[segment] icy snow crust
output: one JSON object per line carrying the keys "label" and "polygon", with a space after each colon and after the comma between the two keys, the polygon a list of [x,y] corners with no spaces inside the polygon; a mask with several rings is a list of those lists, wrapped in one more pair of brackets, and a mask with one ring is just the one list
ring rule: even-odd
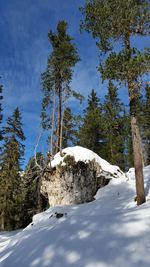
{"label": "icy snow crust", "polygon": [[[73,206],[66,206],[51,208],[44,212],[33,216],[33,223],[20,232],[0,233],[0,267],[92,267],[150,267],[150,165],[144,169],[146,197],[148,201],[142,205],[137,207],[134,201],[135,193],[135,188],[134,169],[130,169],[126,176],[126,180],[124,176],[117,179],[112,179],[108,185],[100,189],[96,196],[96,200],[90,203]],[[57,219],[55,212],[65,214],[62,218]]]}
{"label": "icy snow crust", "polygon": [[102,170],[102,172],[110,173],[114,177],[118,177],[122,174],[123,174],[118,166],[112,165],[108,163],[108,162],[97,155],[97,154],[90,150],[86,148],[78,146],[73,146],[75,147],[70,147],[63,149],[62,153],[66,154],[62,157],[61,158],[60,153],[57,153],[51,163],[51,166],[54,167],[60,164],[65,165],[65,163],[63,161],[65,157],[69,155],[74,157],[76,162],[81,161],[86,163],[90,161],[95,160],[100,166]]}

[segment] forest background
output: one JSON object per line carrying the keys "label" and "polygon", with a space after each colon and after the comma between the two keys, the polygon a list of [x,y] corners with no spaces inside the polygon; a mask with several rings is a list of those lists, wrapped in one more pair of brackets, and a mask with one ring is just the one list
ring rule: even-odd
{"label": "forest background", "polygon": [[[58,30],[58,21],[65,25],[68,34],[73,38],[72,42],[74,47],[76,47],[76,58],[72,64],[73,71],[69,77],[69,87],[77,92],[76,96],[81,100],[82,104],[79,103],[71,97],[66,102],[66,111],[64,108],[64,125],[62,147],[70,145],[81,145],[91,149],[110,162],[110,163],[119,165],[124,171],[133,165],[131,136],[129,114],[128,91],[120,84],[113,84],[112,81],[102,83],[101,77],[97,67],[103,58],[100,54],[93,39],[86,32],[80,32],[80,26],[81,13],[78,8],[85,2],[80,0],[76,3],[70,0],[69,4],[64,0],[61,6],[59,0],[50,5],[48,0],[44,2],[38,1],[36,6],[33,1],[29,6],[22,2],[16,1],[11,2],[7,0],[5,4],[1,4],[1,32],[2,34],[1,53],[2,62],[0,72],[2,77],[1,82],[1,113],[0,122],[2,127],[1,136],[3,148],[3,168],[2,181],[5,185],[5,180],[7,175],[8,187],[13,181],[9,181],[9,177],[14,177],[20,169],[19,163],[22,163],[22,168],[28,170],[32,164],[32,161],[27,161],[33,156],[35,145],[39,143],[37,151],[40,151],[39,157],[44,156],[49,149],[47,145],[47,139],[49,135],[49,131],[44,133],[41,129],[41,107],[43,95],[42,88],[44,89],[45,76],[40,75],[45,72],[48,57],[53,51],[56,45],[53,38]],[[143,82],[138,100],[138,117],[142,139],[143,157],[143,164],[149,164],[150,156],[149,139],[150,135],[149,130],[149,118],[150,114],[149,110],[150,96],[149,91],[148,76],[144,76]],[[149,37],[136,38],[132,37],[131,41],[140,51],[146,46],[148,47]],[[14,173],[8,173],[8,165],[15,165],[9,161],[11,155],[15,155],[19,161],[13,169]],[[19,203],[22,196],[17,192],[18,199],[14,196],[14,202]],[[120,51],[121,47],[119,41],[116,45],[116,52]],[[37,138],[42,131],[41,140],[38,142]],[[62,19],[69,21],[68,28]],[[52,31],[49,37],[49,41],[47,36],[50,30]],[[83,94],[83,100],[79,94]],[[9,209],[11,209],[11,203],[9,203]],[[38,195],[36,200],[40,201]],[[13,183],[14,188],[18,188]],[[18,204],[14,208],[14,213]],[[36,192],[36,183],[34,189]],[[19,177],[16,177],[16,182]]]}

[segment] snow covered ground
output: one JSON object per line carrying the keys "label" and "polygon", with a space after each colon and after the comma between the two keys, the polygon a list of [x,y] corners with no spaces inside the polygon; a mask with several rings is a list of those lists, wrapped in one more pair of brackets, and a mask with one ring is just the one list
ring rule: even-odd
{"label": "snow covered ground", "polygon": [[[150,165],[144,169],[145,181],[145,187],[147,198],[147,203],[137,207],[134,201],[135,191],[134,170],[131,168],[126,177],[123,176],[117,179],[112,179],[109,185],[99,190],[96,196],[96,200],[93,202],[76,206],[71,206],[55,207],[35,216],[32,224],[22,231],[13,233],[14,232],[0,234],[0,267],[92,267],[150,267]],[[61,218],[56,218],[55,212],[66,214]]]}

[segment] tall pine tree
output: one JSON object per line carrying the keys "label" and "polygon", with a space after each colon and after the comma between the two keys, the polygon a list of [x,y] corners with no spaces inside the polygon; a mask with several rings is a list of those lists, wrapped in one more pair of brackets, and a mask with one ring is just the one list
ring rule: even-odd
{"label": "tall pine tree", "polygon": [[22,179],[20,174],[21,168],[21,160],[24,154],[24,146],[21,142],[25,140],[25,137],[22,128],[21,116],[20,112],[17,107],[14,111],[12,116],[7,118],[7,123],[6,128],[5,126],[3,130],[4,136],[4,142],[2,154],[2,169],[0,175],[0,181],[1,185],[0,192],[0,228],[3,230],[8,230],[15,229],[21,227],[20,217],[22,208],[22,194],[21,189]]}
{"label": "tall pine tree", "polygon": [[146,164],[149,165],[150,165],[150,87],[147,83],[145,90],[146,94],[145,98],[146,97],[144,108],[144,121],[145,137],[145,142],[146,158]]}
{"label": "tall pine tree", "polygon": [[51,136],[50,140],[51,154],[55,152],[60,151],[61,153],[62,145],[63,119],[64,107],[66,101],[70,95],[74,95],[77,99],[80,95],[75,93],[70,87],[70,83],[72,79],[73,72],[73,68],[79,59],[75,46],[72,42],[72,37],[67,34],[67,30],[68,26],[67,22],[62,20],[58,22],[57,29],[57,33],[49,32],[48,36],[52,49],[52,51],[48,59],[46,70],[42,75],[43,87],[43,94],[44,94],[42,106],[42,124],[45,128],[50,129],[50,136]]}
{"label": "tall pine tree", "polygon": [[63,125],[62,140],[62,147],[65,148],[74,144],[76,144],[77,140],[77,129],[80,122],[80,117],[73,114],[70,108],[68,107],[67,107],[64,112],[64,121]]}
{"label": "tall pine tree", "polygon": [[[123,1],[117,0],[87,0],[84,7],[81,9],[84,16],[84,20],[82,23],[82,28],[92,33],[93,37],[98,39],[97,44],[101,52],[107,53],[107,57],[104,57],[104,61],[99,68],[103,79],[114,80],[121,82],[127,86],[129,95],[132,138],[135,171],[136,183],[137,204],[139,205],[145,202],[145,197],[143,175],[143,163],[139,129],[137,121],[137,105],[138,93],[141,82],[141,77],[150,71],[150,52],[149,47],[143,51],[139,51],[137,47],[133,47],[131,43],[131,38],[134,36],[141,36],[149,34],[150,22],[149,0],[121,0]],[[115,43],[120,41],[122,48],[118,53],[116,51]]]}
{"label": "tall pine tree", "polygon": [[105,97],[104,106],[104,128],[107,142],[106,143],[106,152],[107,154],[106,159],[113,164],[117,164],[120,168],[125,169],[125,159],[124,152],[125,148],[124,145],[125,139],[124,132],[124,128],[123,105],[119,99],[118,96],[117,88],[115,87],[111,81],[109,83],[108,89],[108,93]]}
{"label": "tall pine tree", "polygon": [[83,125],[81,127],[79,131],[79,145],[90,149],[96,153],[104,157],[103,142],[103,133],[102,114],[101,105],[96,93],[93,89],[88,97],[88,105],[86,109],[84,111]]}
{"label": "tall pine tree", "polygon": [[0,153],[1,151],[1,142],[3,138],[2,131],[2,127],[1,126],[3,117],[2,110],[3,112],[2,105],[3,95],[2,94],[3,90],[3,86],[1,84],[0,87]]}
{"label": "tall pine tree", "polygon": [[125,140],[125,165],[127,170],[132,167],[134,166],[133,151],[132,137],[130,121],[130,116],[128,108],[127,110],[125,110],[124,118],[125,132],[125,137],[126,135]]}
{"label": "tall pine tree", "polygon": [[[33,158],[30,158],[28,163],[25,169],[23,180],[23,187],[24,195],[23,204],[24,202],[23,209],[23,215],[22,222],[24,223],[24,227],[25,226],[31,222],[32,220],[33,215],[40,212],[45,208],[47,204],[47,200],[41,195],[40,190],[41,172],[36,164],[35,159],[35,157],[31,157]],[[42,153],[38,152],[36,156],[37,163],[41,166],[43,167],[44,158],[43,157]]]}

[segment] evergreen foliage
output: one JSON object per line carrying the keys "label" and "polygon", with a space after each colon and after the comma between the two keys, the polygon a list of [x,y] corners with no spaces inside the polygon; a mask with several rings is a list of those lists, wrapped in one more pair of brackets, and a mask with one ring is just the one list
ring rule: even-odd
{"label": "evergreen foliage", "polygon": [[[40,212],[46,207],[47,203],[47,202],[44,198],[40,193],[40,186],[41,172],[35,162],[35,157],[31,157],[25,169],[23,180],[24,199],[23,200],[24,205],[23,218],[24,225],[25,225],[29,224],[32,220],[33,215]],[[36,159],[38,164],[40,164],[40,166],[43,166],[44,159],[42,153],[40,152],[39,151],[36,155]]]}
{"label": "evergreen foliage", "polygon": [[17,107],[14,111],[12,116],[7,118],[7,123],[6,128],[5,126],[3,130],[4,136],[4,142],[2,154],[2,169],[0,175],[0,182],[1,186],[0,191],[0,228],[3,230],[10,230],[15,229],[21,227],[20,217],[22,209],[22,197],[23,197],[21,189],[22,187],[22,179],[20,171],[21,171],[21,161],[24,154],[24,146],[21,142],[25,140],[25,137],[22,128],[21,116],[20,112]]}
{"label": "evergreen foliage", "polygon": [[150,86],[147,84],[145,88],[146,96],[146,98],[144,108],[144,122],[145,142],[146,158],[146,164],[149,165],[150,163]]}
{"label": "evergreen foliage", "polygon": [[[3,137],[2,132],[2,127],[1,126],[3,117],[2,110],[3,112],[2,105],[3,95],[2,94],[3,90],[3,86],[1,84],[0,86],[0,143],[2,141]],[[0,153],[1,151],[1,143],[0,144]]]}
{"label": "evergreen foliage", "polygon": [[64,111],[63,127],[62,140],[62,147],[65,148],[69,146],[73,145],[77,143],[77,135],[78,137],[77,130],[78,128],[81,120],[80,116],[78,116],[74,115],[69,107],[67,107]]}
{"label": "evergreen foliage", "polygon": [[[150,69],[150,47],[141,50],[135,46],[132,37],[139,36],[147,36],[150,32],[150,9],[149,0],[86,0],[84,5],[81,9],[84,19],[81,24],[81,28],[92,34],[96,41],[100,52],[103,57],[98,69],[101,75],[102,80],[109,80],[108,92],[102,105],[96,93],[93,89],[88,97],[88,104],[83,117],[73,115],[70,107],[65,108],[68,98],[72,96],[81,101],[83,97],[71,88],[71,84],[73,73],[73,68],[80,59],[72,37],[67,33],[68,25],[66,21],[62,20],[58,22],[56,32],[50,31],[48,37],[51,48],[51,52],[48,58],[45,71],[41,74],[43,95],[41,116],[43,129],[50,132],[50,141],[51,152],[45,160],[41,152],[37,153],[36,157],[31,157],[24,172],[21,171],[21,164],[23,159],[25,147],[22,142],[25,141],[21,114],[18,108],[15,109],[12,116],[8,117],[6,126],[2,128],[3,116],[3,87],[0,83],[0,230],[11,230],[23,227],[30,223],[34,214],[40,212],[47,207],[47,201],[40,193],[40,180],[48,160],[57,152],[68,146],[76,144],[90,149],[111,163],[120,166],[122,170],[135,166],[136,182],[137,204],[139,205],[145,202],[145,197],[142,168],[143,162],[150,165],[150,87],[148,83],[145,88],[145,95],[142,97],[141,90],[143,83],[143,75],[149,73]],[[117,82],[121,86],[128,88],[129,98],[129,109],[125,109],[118,96],[118,90],[113,81]],[[140,143],[145,153],[143,158],[141,151]],[[39,169],[37,164],[43,167],[43,169]]]}
{"label": "evergreen foliage", "polygon": [[61,150],[62,144],[62,135],[63,119],[63,115],[64,105],[70,95],[72,95],[77,98],[82,99],[81,95],[73,91],[70,86],[70,83],[72,79],[73,72],[73,68],[78,61],[79,61],[79,57],[76,50],[75,46],[72,42],[72,37],[69,35],[67,33],[68,24],[63,20],[58,22],[56,34],[50,31],[48,35],[49,41],[52,47],[52,51],[48,59],[46,70],[42,75],[43,89],[43,93],[44,95],[42,105],[42,125],[44,129],[50,129],[51,133],[51,155],[54,151],[53,147],[54,145],[55,151]]}
{"label": "evergreen foliage", "polygon": [[[100,65],[99,69],[103,79],[114,80],[118,81],[127,85],[129,94],[132,138],[136,181],[137,204],[139,205],[145,202],[145,197],[142,165],[143,167],[140,141],[139,128],[137,122],[137,107],[138,93],[141,82],[142,75],[149,72],[150,68],[150,49],[148,48],[143,51],[139,51],[136,47],[131,47],[131,37],[136,36],[142,36],[150,33],[150,17],[149,0],[121,0],[88,0],[83,8],[81,9],[84,16],[84,20],[81,25],[81,28],[86,30],[92,34],[94,38],[97,38],[97,44],[101,52],[107,53],[108,57],[105,57],[105,61]],[[116,41],[120,41],[122,48],[118,53],[115,50]]]}
{"label": "evergreen foliage", "polygon": [[96,93],[93,89],[88,97],[88,105],[86,109],[84,111],[83,125],[80,127],[79,134],[79,145],[90,149],[96,153],[102,156],[104,156],[104,152],[103,147],[104,147],[103,140],[104,136],[103,129],[102,110],[102,108],[99,100]]}
{"label": "evergreen foliage", "polygon": [[123,105],[120,101],[118,97],[117,89],[113,84],[110,80],[108,88],[108,93],[105,97],[104,106],[104,129],[106,137],[106,149],[105,147],[106,153],[107,153],[106,158],[110,163],[118,165],[120,168],[124,169],[125,165],[125,161],[124,152],[125,148],[124,144],[125,140],[125,130],[123,112]]}
{"label": "evergreen foliage", "polygon": [[128,110],[124,117],[125,125],[125,136],[126,134],[125,143],[125,159],[126,161],[125,166],[127,170],[132,167],[134,166],[133,149],[132,139],[131,126],[130,115]]}

